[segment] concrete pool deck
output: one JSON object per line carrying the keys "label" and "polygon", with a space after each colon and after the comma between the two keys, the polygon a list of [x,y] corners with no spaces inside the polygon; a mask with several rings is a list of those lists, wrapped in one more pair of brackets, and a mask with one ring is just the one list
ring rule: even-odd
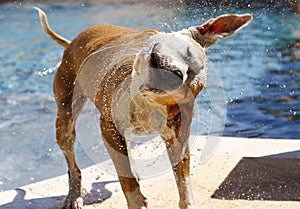
{"label": "concrete pool deck", "polygon": [[[219,141],[219,145],[214,154],[208,161],[200,164],[194,163],[191,169],[192,175],[192,185],[197,208],[212,209],[270,209],[296,209],[300,208],[300,140],[258,139],[233,138],[221,137]],[[67,193],[67,175],[61,176],[24,186],[14,190],[7,191],[0,193],[0,209],[5,209],[16,208],[20,209],[35,208],[60,208]],[[82,170],[85,208],[89,209],[96,208],[126,208],[126,203],[118,182],[115,176],[109,172],[102,170],[101,166],[92,166]],[[157,208],[172,209],[177,208],[178,197],[172,172],[168,171],[159,176],[146,179],[141,181],[141,188],[144,194],[148,198],[149,204],[149,208]],[[196,141],[201,143],[207,139],[204,137],[199,137]],[[195,155],[195,149],[192,149],[192,159]],[[103,165],[108,162],[102,162]]]}

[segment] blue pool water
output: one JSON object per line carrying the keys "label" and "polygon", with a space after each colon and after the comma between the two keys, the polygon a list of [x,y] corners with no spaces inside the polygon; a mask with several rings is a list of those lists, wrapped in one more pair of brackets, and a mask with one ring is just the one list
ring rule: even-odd
{"label": "blue pool water", "polygon": [[[176,30],[200,24],[212,17],[225,13],[251,13],[255,16],[253,22],[234,37],[222,41],[208,50],[211,68],[216,72],[222,82],[227,106],[227,114],[225,126],[222,135],[226,136],[245,137],[300,139],[300,35],[299,16],[283,9],[274,10],[265,8],[257,10],[250,9],[224,8],[219,9],[194,6],[190,8],[183,6],[169,8],[151,5],[105,3],[98,4],[62,6],[40,5],[47,12],[50,24],[56,31],[69,39],[73,38],[86,27],[96,24],[112,24],[130,27],[140,30],[154,28],[165,31]],[[63,49],[50,39],[41,29],[36,12],[32,8],[33,4],[19,4],[0,4],[0,162],[0,191],[10,189],[39,180],[66,173],[65,160],[56,144],[54,128],[56,109],[52,92],[52,84],[55,71],[55,67],[62,57]],[[208,104],[208,98],[204,91],[197,101],[198,116],[193,125],[192,134],[207,134],[207,126],[213,126],[209,121],[210,108]],[[84,167],[93,163],[77,143],[76,150],[79,156],[79,166]]]}

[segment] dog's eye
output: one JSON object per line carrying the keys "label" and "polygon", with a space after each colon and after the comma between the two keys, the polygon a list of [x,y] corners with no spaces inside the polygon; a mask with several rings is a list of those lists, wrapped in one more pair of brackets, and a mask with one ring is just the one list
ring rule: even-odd
{"label": "dog's eye", "polygon": [[183,79],[183,75],[181,71],[179,70],[176,70],[172,71],[175,75],[181,79]]}

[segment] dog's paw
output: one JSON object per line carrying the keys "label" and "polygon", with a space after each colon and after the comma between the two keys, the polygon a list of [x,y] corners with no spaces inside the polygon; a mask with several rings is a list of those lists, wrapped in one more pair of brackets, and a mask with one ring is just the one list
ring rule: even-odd
{"label": "dog's paw", "polygon": [[196,209],[196,207],[192,206],[187,206],[187,208],[185,209]]}
{"label": "dog's paw", "polygon": [[138,202],[129,203],[128,206],[129,209],[148,209],[148,203],[147,199],[143,197],[143,200]]}
{"label": "dog's paw", "polygon": [[193,205],[187,205],[187,206],[183,208],[185,209],[195,209],[197,208]]}
{"label": "dog's paw", "polygon": [[64,203],[64,204],[62,209],[83,209],[83,199],[82,197],[74,198],[70,196],[68,196]]}

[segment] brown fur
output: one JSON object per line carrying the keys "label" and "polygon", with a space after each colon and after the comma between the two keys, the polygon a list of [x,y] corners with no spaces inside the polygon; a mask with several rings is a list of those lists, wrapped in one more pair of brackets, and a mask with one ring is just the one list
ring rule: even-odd
{"label": "brown fur", "polygon": [[[74,208],[73,197],[71,197],[74,183],[72,181],[79,187],[74,189],[76,194],[80,193],[80,181],[79,170],[74,159],[73,146],[75,138],[75,132],[74,128],[77,115],[74,117],[72,114],[72,100],[74,96],[72,92],[74,89],[76,76],[79,70],[81,63],[92,53],[113,41],[123,36],[139,32],[125,28],[106,25],[108,26],[98,26],[92,27],[84,31],[76,38],[72,42],[66,49],[60,66],[56,74],[54,84],[54,91],[58,109],[58,114],[56,128],[57,134],[57,141],[66,156],[69,167],[69,172],[74,174],[70,176],[70,194],[64,208]],[[123,155],[128,156],[127,150],[119,147],[126,147],[126,142],[124,138],[118,131],[113,123],[110,106],[111,107],[110,99],[103,99],[104,96],[114,95],[114,91],[123,80],[119,78],[119,74],[113,74],[109,73],[102,79],[96,100],[99,101],[95,105],[101,113],[101,129],[103,138],[111,151],[108,149],[114,162],[119,162],[123,160],[122,166],[127,167],[125,171],[119,171],[122,173],[131,173],[128,159],[114,158],[112,153],[115,151],[119,152]],[[140,202],[142,199],[141,205],[145,205],[144,200],[145,198],[140,194],[138,182],[134,175],[124,177],[120,173],[119,178],[125,194],[137,190],[137,194],[141,195]],[[122,76],[130,76],[132,70],[133,60],[122,64],[119,69],[112,69],[123,72]],[[66,132],[72,130],[73,134],[68,136],[64,136]],[[80,101],[83,106],[85,99],[83,93]],[[104,105],[110,109],[103,110]],[[141,33],[154,33],[149,31]],[[69,124],[66,128],[64,124]]]}
{"label": "brown fur", "polygon": [[[77,78],[84,62],[91,54],[108,46],[125,37],[129,37],[124,44],[132,43],[137,45],[148,40],[159,32],[155,30],[150,30],[142,32],[127,28],[108,25],[90,27],[82,32],[71,42],[56,34],[48,25],[46,15],[37,7],[43,28],[55,41],[66,48],[60,65],[54,80],[54,92],[57,105],[56,136],[57,142],[64,154],[68,164],[69,174],[69,194],[62,208],[69,209],[80,209],[84,206],[81,196],[81,174],[75,160],[74,151],[74,144],[76,136],[75,122],[87,99],[92,101],[101,113],[100,123],[103,140],[115,166],[121,186],[127,200],[129,209],[140,209],[147,206],[146,198],[141,193],[138,180],[132,173],[129,161],[126,139],[122,131],[124,127],[120,128],[114,119],[113,112],[116,108],[112,102],[122,82],[131,76],[136,57],[128,57],[110,69],[100,69],[105,71],[103,78],[99,78],[99,82],[95,83],[97,90],[92,98],[88,94],[92,79],[88,77],[81,80]],[[166,94],[156,94],[145,92],[133,97],[129,107],[131,118],[130,122],[137,130],[150,129],[149,121],[145,119],[152,109],[159,109],[166,116],[166,123],[160,134],[166,145],[178,188],[180,198],[179,207],[183,209],[194,208],[189,182],[190,170],[190,157],[188,143],[189,133],[193,115],[195,98],[204,86],[204,82],[184,85]],[[190,36],[189,41],[193,45],[205,56],[204,48],[216,42],[220,36],[214,32],[220,32],[224,37],[232,35],[242,27],[249,23],[252,19],[251,15],[238,16],[234,15],[224,15],[217,19],[213,19],[200,26],[194,27],[182,32]],[[141,120],[135,113],[140,107],[142,118]],[[149,101],[140,99],[149,96]],[[110,57],[109,51],[105,56]],[[120,49],[125,46],[119,44]],[[232,27],[227,26],[232,22]],[[79,88],[75,87],[79,82]]]}

